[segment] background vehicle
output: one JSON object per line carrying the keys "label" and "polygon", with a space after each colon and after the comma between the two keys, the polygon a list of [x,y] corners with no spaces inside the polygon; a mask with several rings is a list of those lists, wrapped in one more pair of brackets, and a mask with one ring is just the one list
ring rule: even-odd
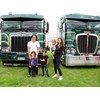
{"label": "background vehicle", "polygon": [[62,64],[68,66],[78,66],[83,65],[87,66],[92,65],[100,65],[100,17],[98,16],[87,15],[75,14],[67,14],[69,15],[64,15],[60,20],[58,27],[58,37],[62,37],[64,42],[65,47],[65,51],[61,59]]}
{"label": "background vehicle", "polygon": [[44,47],[45,49],[45,40],[46,32],[48,32],[49,26],[48,21],[47,24],[43,16],[41,15],[33,14],[35,15],[31,14],[11,14],[7,15],[2,15],[1,18],[2,19],[1,26],[1,59],[3,63],[3,64],[8,63],[14,64],[16,63],[20,63],[25,64],[23,63],[28,63],[27,48],[27,44],[29,40],[30,42],[31,38],[30,38],[32,34],[38,35],[37,36],[37,41],[41,42],[40,43],[40,52],[39,57],[41,54],[41,52]]}

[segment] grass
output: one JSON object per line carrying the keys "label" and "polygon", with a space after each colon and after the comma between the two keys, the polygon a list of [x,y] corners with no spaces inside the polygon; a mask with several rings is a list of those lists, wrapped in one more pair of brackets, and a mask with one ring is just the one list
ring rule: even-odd
{"label": "grass", "polygon": [[1,60],[0,63],[0,87],[100,87],[100,67],[78,67],[68,68],[61,66],[61,71],[62,69],[64,79],[60,81],[57,80],[57,78],[53,79],[51,78],[54,74],[53,65],[51,56],[50,52],[48,52],[49,60],[48,70],[50,75],[50,78],[49,78],[45,75],[43,78],[41,75],[41,69],[39,66],[39,75],[34,78],[30,77],[30,78],[27,77],[28,73],[28,69],[24,65],[22,66],[17,66],[11,67],[13,66],[6,66],[8,67],[3,66]]}

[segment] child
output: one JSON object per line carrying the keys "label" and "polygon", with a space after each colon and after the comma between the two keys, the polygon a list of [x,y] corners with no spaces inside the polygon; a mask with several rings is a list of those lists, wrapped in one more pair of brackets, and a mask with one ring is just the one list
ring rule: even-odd
{"label": "child", "polygon": [[36,56],[36,52],[32,51],[31,53],[31,57],[30,64],[31,65],[29,69],[29,76],[31,76],[31,69],[32,71],[32,77],[35,77],[36,75],[36,68],[38,65],[37,59],[35,58]]}
{"label": "child", "polygon": [[48,65],[47,67],[48,63],[48,56],[46,55],[47,51],[45,50],[43,50],[43,55],[40,59],[42,68],[42,76],[44,76],[44,69],[46,70],[46,74],[49,78],[48,69]]}
{"label": "child", "polygon": [[52,44],[51,49],[50,49],[53,55],[54,55],[54,53],[56,49],[56,40],[52,40]]}

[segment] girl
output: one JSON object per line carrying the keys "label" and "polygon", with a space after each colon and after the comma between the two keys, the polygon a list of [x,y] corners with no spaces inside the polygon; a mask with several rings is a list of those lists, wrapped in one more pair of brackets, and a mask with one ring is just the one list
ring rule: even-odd
{"label": "girl", "polygon": [[58,80],[62,80],[63,79],[62,74],[62,72],[60,68],[60,60],[64,50],[63,43],[63,42],[62,38],[58,38],[55,52],[54,57],[55,55],[55,74],[52,78],[58,77],[57,76],[57,70],[58,70],[60,77],[59,76]]}
{"label": "girl", "polygon": [[36,52],[32,51],[31,53],[31,57],[30,64],[31,65],[29,69],[28,68],[29,74],[30,77],[31,75],[31,70],[32,72],[32,77],[35,77],[36,75],[36,67],[38,66],[38,62],[36,56]]}

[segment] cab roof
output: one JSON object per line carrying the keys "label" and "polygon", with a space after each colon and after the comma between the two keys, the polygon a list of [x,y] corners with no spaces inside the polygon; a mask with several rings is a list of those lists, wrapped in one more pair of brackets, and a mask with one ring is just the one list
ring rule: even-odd
{"label": "cab roof", "polygon": [[68,15],[64,15],[64,18],[68,19],[77,20],[91,20],[94,21],[92,20],[96,21],[100,21],[100,16],[87,15],[81,14],[66,14]]}
{"label": "cab roof", "polygon": [[1,18],[1,19],[7,21],[13,21],[11,20],[16,21],[23,21],[27,20],[25,21],[32,20],[43,20],[45,18],[41,15],[35,14],[10,14],[6,15],[2,15]]}

